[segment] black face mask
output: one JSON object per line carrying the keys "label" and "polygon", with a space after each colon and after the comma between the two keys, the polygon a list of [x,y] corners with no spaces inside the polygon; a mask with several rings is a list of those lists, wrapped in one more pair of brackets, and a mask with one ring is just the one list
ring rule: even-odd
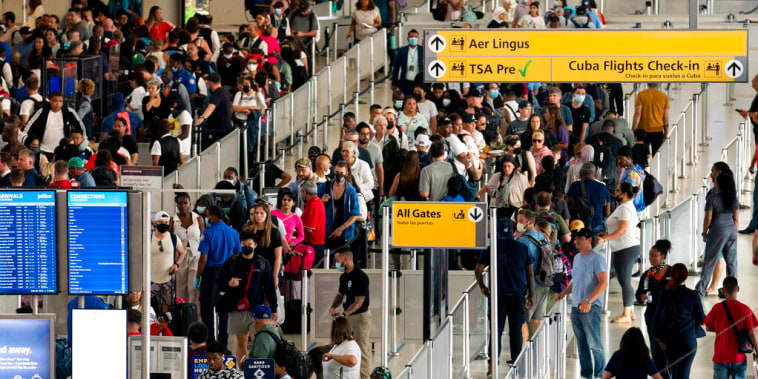
{"label": "black face mask", "polygon": [[245,255],[252,255],[254,251],[254,250],[252,247],[248,246],[242,246],[241,251],[242,254]]}
{"label": "black face mask", "polygon": [[245,93],[250,91],[250,86],[243,86],[243,92],[245,92]]}
{"label": "black face mask", "polygon": [[390,121],[387,124],[387,130],[390,130],[394,128],[394,122]]}
{"label": "black face mask", "polygon": [[419,94],[414,94],[413,96],[416,100],[417,102],[421,100],[422,98],[423,97]]}
{"label": "black face mask", "polygon": [[516,155],[520,155],[523,151],[524,150],[520,147],[516,148],[514,148],[514,154]]}
{"label": "black face mask", "polygon": [[344,182],[346,179],[346,175],[344,175],[340,173],[336,173],[335,176],[335,181],[337,181],[339,183]]}
{"label": "black face mask", "polygon": [[157,224],[155,227],[158,232],[160,233],[164,233],[168,231],[169,229],[169,225],[167,224]]}

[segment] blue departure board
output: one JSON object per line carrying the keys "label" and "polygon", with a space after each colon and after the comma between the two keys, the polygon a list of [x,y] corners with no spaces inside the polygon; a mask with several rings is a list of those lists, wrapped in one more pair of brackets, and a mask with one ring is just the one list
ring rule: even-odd
{"label": "blue departure board", "polygon": [[69,294],[75,295],[84,294],[128,294],[128,275],[127,244],[128,236],[127,213],[127,192],[68,191],[67,195],[68,199],[68,244]]}
{"label": "blue departure board", "polygon": [[55,213],[55,191],[0,191],[0,294],[50,294],[57,293],[57,275]]}

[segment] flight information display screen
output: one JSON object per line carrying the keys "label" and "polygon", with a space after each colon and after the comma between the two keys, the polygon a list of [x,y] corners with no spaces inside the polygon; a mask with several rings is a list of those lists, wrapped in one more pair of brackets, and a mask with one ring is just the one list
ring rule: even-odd
{"label": "flight information display screen", "polygon": [[68,215],[68,242],[69,294],[75,295],[84,294],[128,294],[128,276],[127,243],[128,239],[127,210],[127,192],[68,191],[67,195]]}
{"label": "flight information display screen", "polygon": [[55,191],[0,191],[0,294],[50,294],[57,293],[55,202]]}

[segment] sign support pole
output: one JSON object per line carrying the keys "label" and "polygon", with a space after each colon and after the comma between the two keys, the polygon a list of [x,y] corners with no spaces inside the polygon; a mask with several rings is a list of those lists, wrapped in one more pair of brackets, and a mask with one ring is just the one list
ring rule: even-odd
{"label": "sign support pole", "polygon": [[698,22],[699,16],[699,0],[689,0],[688,4],[689,16],[689,30],[697,30],[699,21]]}
{"label": "sign support pole", "polygon": [[389,351],[389,278],[389,240],[390,218],[390,207],[385,205],[382,209],[382,321],[381,360],[382,366],[388,367]]}
{"label": "sign support pole", "polygon": [[[143,191],[142,213],[144,218],[143,223],[143,245],[142,260],[143,279],[142,288],[142,308],[146,310],[150,309],[150,298],[149,294],[150,288],[150,248],[150,237],[151,229],[150,225],[151,203],[151,192]],[[148,379],[150,376],[150,332],[142,333],[142,362],[141,375],[143,379]],[[149,331],[150,320],[148,311],[142,312],[142,325],[148,325],[147,331]]]}
{"label": "sign support pole", "polygon": [[498,293],[497,288],[498,279],[496,265],[497,267],[497,208],[491,206],[490,211],[490,219],[491,223],[489,232],[490,236],[490,263],[489,268],[490,284],[489,288],[490,292],[490,311],[491,355],[490,353],[492,369],[491,370],[493,378],[499,378],[498,360],[499,362],[498,349],[500,341],[500,336],[498,332],[498,312],[497,305]]}

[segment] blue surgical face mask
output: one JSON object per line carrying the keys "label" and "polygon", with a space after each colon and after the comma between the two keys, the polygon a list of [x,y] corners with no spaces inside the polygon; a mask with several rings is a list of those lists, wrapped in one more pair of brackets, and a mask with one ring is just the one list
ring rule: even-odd
{"label": "blue surgical face mask", "polygon": [[575,95],[574,97],[574,101],[577,103],[583,103],[585,99],[585,95]]}
{"label": "blue surgical face mask", "polygon": [[553,4],[554,7],[556,7],[560,5],[560,2],[558,1],[554,1]]}
{"label": "blue surgical face mask", "polygon": [[409,40],[409,44],[412,46],[417,46],[418,44],[418,38],[416,37],[410,37]]}
{"label": "blue surgical face mask", "polygon": [[335,264],[335,268],[340,272],[345,272],[345,266],[343,266],[340,262],[336,262]]}
{"label": "blue surgical face mask", "polygon": [[197,206],[196,209],[198,213],[202,215],[202,213],[203,215],[206,209],[206,207],[202,206]]}
{"label": "blue surgical face mask", "polygon": [[40,150],[40,148],[38,147],[32,147],[31,149],[35,154],[39,154]]}
{"label": "blue surgical face mask", "polygon": [[399,109],[402,108],[403,102],[402,100],[396,100],[395,103],[395,108]]}
{"label": "blue surgical face mask", "polygon": [[450,105],[451,101],[450,99],[443,99],[442,102],[443,106],[446,107]]}
{"label": "blue surgical face mask", "polygon": [[490,96],[494,99],[498,97],[499,97],[499,91],[496,89],[492,89],[490,92]]}
{"label": "blue surgical face mask", "polygon": [[172,67],[172,71],[175,73],[178,72],[178,68],[174,67]]}
{"label": "blue surgical face mask", "polygon": [[282,14],[282,9],[278,8],[274,10],[275,15],[279,16],[280,15]]}

